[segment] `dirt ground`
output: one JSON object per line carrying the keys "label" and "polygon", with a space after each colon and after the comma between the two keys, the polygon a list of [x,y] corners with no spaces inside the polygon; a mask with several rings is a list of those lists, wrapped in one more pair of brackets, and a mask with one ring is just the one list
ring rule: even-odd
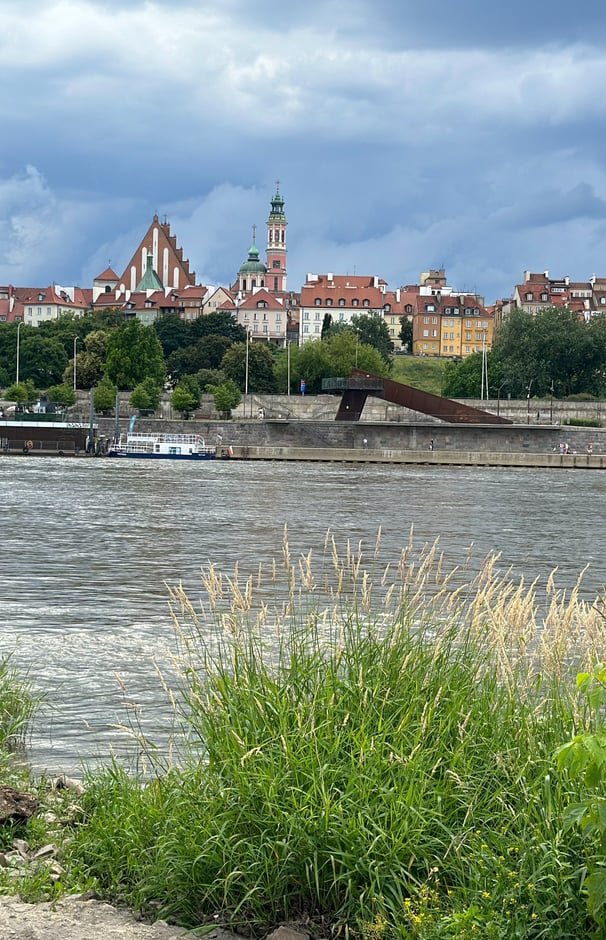
{"label": "dirt ground", "polygon": [[27,904],[12,896],[2,896],[0,900],[0,939],[5,940],[174,940],[186,937],[193,938],[193,934],[160,921],[152,925],[137,922],[129,912],[120,911],[105,903],[95,900],[84,900],[78,897],[66,898],[54,905],[50,903]]}

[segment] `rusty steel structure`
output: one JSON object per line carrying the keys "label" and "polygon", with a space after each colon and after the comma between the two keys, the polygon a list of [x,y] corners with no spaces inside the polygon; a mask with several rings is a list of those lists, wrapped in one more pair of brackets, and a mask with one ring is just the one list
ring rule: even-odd
{"label": "rusty steel structure", "polygon": [[342,397],[335,420],[340,421],[359,421],[368,394],[420,413],[425,414],[451,424],[512,424],[511,420],[456,401],[433,394],[396,381],[354,368],[347,379],[331,379],[323,381],[323,391],[342,391]]}

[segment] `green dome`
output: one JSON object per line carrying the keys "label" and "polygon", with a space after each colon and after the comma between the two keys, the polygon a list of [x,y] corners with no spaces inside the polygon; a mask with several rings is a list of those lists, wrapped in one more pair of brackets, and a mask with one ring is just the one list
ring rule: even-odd
{"label": "green dome", "polygon": [[254,241],[254,232],[253,234],[253,242],[248,253],[248,259],[241,267],[239,272],[240,274],[251,273],[267,273],[267,268],[259,259],[259,251]]}

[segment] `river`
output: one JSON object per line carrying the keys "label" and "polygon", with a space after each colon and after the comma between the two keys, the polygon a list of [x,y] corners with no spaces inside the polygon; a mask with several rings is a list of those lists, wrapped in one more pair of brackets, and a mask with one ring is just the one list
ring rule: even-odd
{"label": "river", "polygon": [[207,463],[0,458],[2,600],[0,653],[25,671],[45,702],[35,721],[29,744],[30,763],[41,772],[78,774],[83,766],[106,760],[110,751],[125,757],[133,747],[129,736],[115,727],[127,718],[119,676],[129,699],[141,705],[144,728],[161,747],[167,746],[169,717],[153,662],[166,663],[175,646],[166,585],[182,583],[193,601],[201,597],[200,569],[210,563],[229,574],[237,561],[245,572],[280,556],[285,525],[292,556],[322,551],[328,529],[340,544],[361,542],[371,550],[380,527],[382,533],[381,560],[396,561],[413,527],[416,543],[439,541],[448,567],[463,563],[471,546],[478,563],[489,553],[501,552],[500,566],[532,578],[545,577],[557,565],[559,586],[570,587],[586,564],[590,566],[583,583],[588,597],[600,593],[606,580],[602,552],[602,510],[606,492],[606,476],[599,471],[535,470],[220,461]]}

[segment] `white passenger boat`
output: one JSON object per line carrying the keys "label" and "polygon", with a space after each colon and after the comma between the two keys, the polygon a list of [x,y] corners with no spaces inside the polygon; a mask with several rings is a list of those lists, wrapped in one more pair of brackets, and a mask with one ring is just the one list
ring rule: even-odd
{"label": "white passenger boat", "polygon": [[[153,433],[135,432],[130,431],[118,441],[109,447],[108,457],[146,459],[195,460],[209,460],[216,459],[217,455],[216,448],[206,446],[204,439],[199,434]],[[229,447],[224,456],[231,456]]]}

